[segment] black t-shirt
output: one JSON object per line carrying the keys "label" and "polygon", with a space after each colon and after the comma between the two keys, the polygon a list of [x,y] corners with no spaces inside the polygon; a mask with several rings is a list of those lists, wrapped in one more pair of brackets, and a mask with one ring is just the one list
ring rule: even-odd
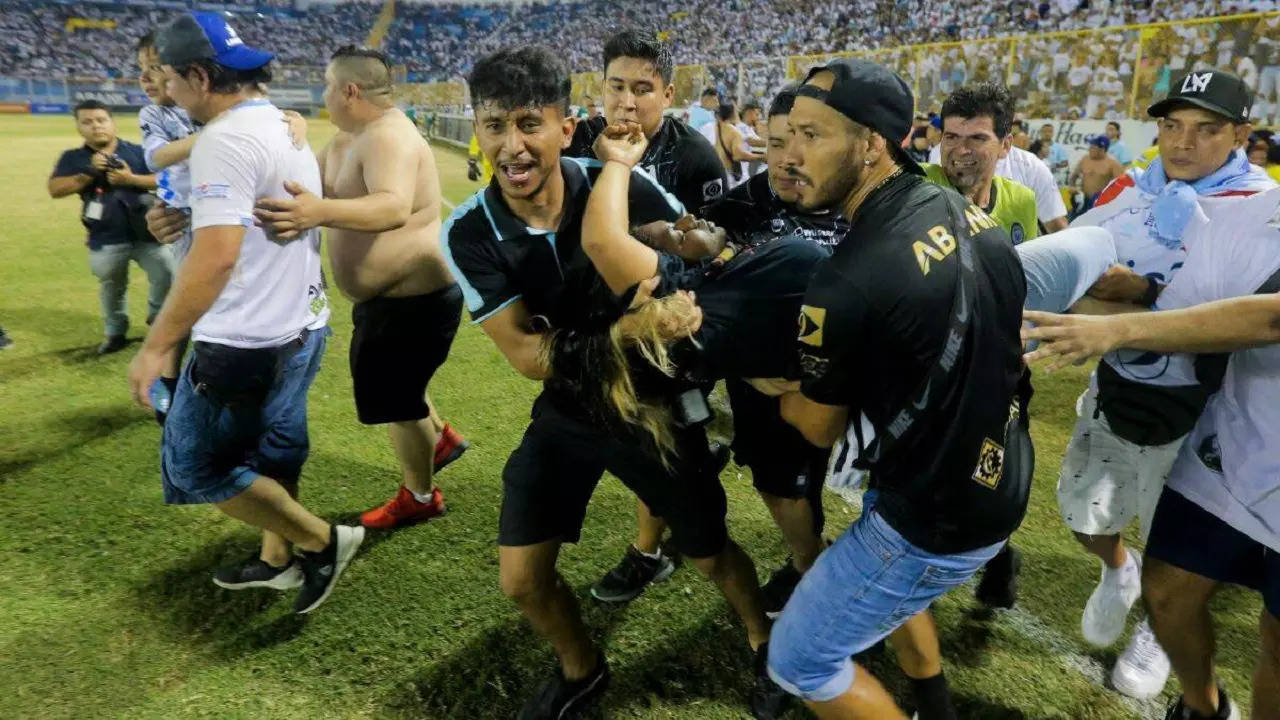
{"label": "black t-shirt", "polygon": [[[703,207],[718,200],[723,194],[726,186],[725,171],[714,149],[703,136],[678,119],[665,117],[654,137],[650,139],[639,166],[654,176],[659,184],[678,199],[688,212],[698,215]],[[577,122],[570,147],[563,153],[567,157],[595,158],[593,144],[607,124],[603,116]],[[641,224],[636,218],[632,218],[632,223]]]}
{"label": "black t-shirt", "polygon": [[[138,188],[113,186],[108,183],[106,174],[92,167],[91,160],[96,151],[86,145],[62,152],[50,178],[72,176],[80,174],[90,175],[94,180],[78,193],[82,200],[81,219],[88,232],[87,243],[90,249],[98,249],[105,245],[138,242],[154,242],[154,238],[145,230],[144,209],[139,198],[147,192]],[[128,165],[135,175],[152,174],[146,163],[142,146],[118,139],[115,155]],[[99,199],[103,204],[103,216],[96,221],[84,218],[84,204]]]}
{"label": "black t-shirt", "polygon": [[[463,292],[473,323],[479,323],[517,301],[522,301],[531,316],[542,316],[551,330],[572,329],[600,332],[626,307],[626,298],[615,297],[581,248],[582,220],[590,190],[602,166],[596,159],[561,158],[560,167],[566,185],[561,224],[554,232],[529,227],[507,207],[496,179],[457,207],[443,225],[441,235],[446,259]],[[679,219],[680,204],[642,171],[631,174],[629,216],[636,224]],[[677,385],[642,361],[631,364],[639,395],[665,394]],[[561,411],[580,417],[585,411],[580,401],[563,393],[548,393]],[[661,271],[677,271],[684,266],[679,258],[661,254]]]}
{"label": "black t-shirt", "polygon": [[957,233],[969,236],[974,252],[977,297],[968,299],[973,317],[946,387],[929,387],[929,410],[871,470],[881,495],[876,507],[885,520],[912,543],[933,553],[954,553],[992,544],[1008,537],[1021,521],[1029,491],[1029,475],[1003,476],[1005,436],[1024,371],[1019,334],[1026,289],[1022,268],[1007,233],[956,192],[904,173],[874,192],[858,211],[846,240],[816,270],[801,311],[799,344],[803,394],[818,403],[848,407],[852,418],[862,411],[882,435],[914,398],[947,346],[957,286]]}
{"label": "black t-shirt", "polygon": [[704,209],[700,216],[725,229],[731,241],[748,248],[781,237],[797,235],[829,249],[838,245],[848,231],[850,225],[836,212],[802,213],[778,199],[769,185],[767,172],[761,172],[735,187],[719,202]]}

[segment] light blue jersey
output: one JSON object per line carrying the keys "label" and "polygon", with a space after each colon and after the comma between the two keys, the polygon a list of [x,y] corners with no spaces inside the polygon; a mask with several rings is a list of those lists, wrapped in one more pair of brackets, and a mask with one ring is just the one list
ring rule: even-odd
{"label": "light blue jersey", "polygon": [[[171,142],[187,137],[195,132],[194,125],[185,111],[176,107],[151,104],[140,110],[139,119],[145,158],[149,168],[153,171],[157,170],[153,157],[156,150]],[[169,207],[189,208],[190,175],[187,161],[183,161],[160,170],[157,175],[157,196]]]}

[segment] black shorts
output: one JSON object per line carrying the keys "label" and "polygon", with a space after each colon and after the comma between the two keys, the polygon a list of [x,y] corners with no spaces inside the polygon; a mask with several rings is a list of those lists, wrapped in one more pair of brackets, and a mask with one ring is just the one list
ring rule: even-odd
{"label": "black shorts", "polygon": [[1155,512],[1146,548],[1147,555],[1184,570],[1212,580],[1244,586],[1261,592],[1267,611],[1274,617],[1280,617],[1280,554],[1237,530],[1176,491],[1166,488],[1162,493]]}
{"label": "black shorts", "polygon": [[352,312],[354,326],[349,356],[356,408],[361,423],[374,424],[419,420],[428,416],[429,409],[425,399],[428,382],[447,357],[461,319],[462,295],[460,288],[455,284],[424,295],[391,298],[377,297],[354,305]]}
{"label": "black shorts", "polygon": [[725,522],[727,503],[702,428],[676,429],[677,456],[670,459],[671,470],[664,467],[651,442],[637,435],[610,434],[598,426],[562,413],[544,393],[534,403],[531,421],[521,442],[506,463],[503,475],[504,488],[499,531],[500,546],[525,546],[556,539],[566,542],[578,541],[589,500],[604,471],[610,471],[671,527],[674,545],[685,555],[695,559],[718,555],[729,540]]}
{"label": "black shorts", "polygon": [[732,445],[735,463],[751,470],[754,488],[759,492],[786,499],[808,498],[813,508],[816,532],[821,533],[824,523],[821,500],[830,450],[817,448],[806,441],[799,431],[781,417],[779,398],[768,396],[756,390],[743,380],[731,378],[724,381],[733,417],[734,435]]}

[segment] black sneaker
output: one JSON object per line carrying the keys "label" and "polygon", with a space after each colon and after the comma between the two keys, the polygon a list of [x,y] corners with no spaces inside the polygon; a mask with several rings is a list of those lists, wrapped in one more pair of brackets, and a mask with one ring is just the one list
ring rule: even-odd
{"label": "black sneaker", "polygon": [[1022,564],[1021,553],[1010,544],[1003,549],[985,565],[982,577],[975,591],[975,597],[982,604],[992,608],[1012,609],[1016,603],[1018,577]]}
{"label": "black sneaker", "polygon": [[1241,716],[1238,708],[1229,698],[1224,686],[1219,683],[1218,688],[1218,709],[1216,713],[1210,716],[1203,715],[1185,706],[1181,696],[1168,710],[1165,716],[1165,720],[1240,720]]}
{"label": "black sneaker", "polygon": [[302,552],[300,562],[303,575],[303,584],[295,602],[295,612],[302,614],[312,611],[326,600],[341,575],[357,551],[364,538],[364,528],[334,525],[330,529],[330,543],[326,548],[318,552]]}
{"label": "black sneaker", "polygon": [[782,611],[802,577],[800,571],[795,567],[790,557],[786,563],[773,572],[770,578],[761,589],[766,615],[770,618],[776,618]]}
{"label": "black sneaker", "polygon": [[764,643],[757,649],[754,662],[754,681],[749,702],[752,715],[758,720],[773,720],[782,716],[791,704],[791,696],[769,677],[767,667],[768,643]]}
{"label": "black sneaker", "polygon": [[97,348],[96,354],[100,356],[114,353],[124,349],[128,343],[126,337],[121,335],[107,337]]}
{"label": "black sneaker", "polygon": [[590,593],[596,600],[608,603],[618,603],[627,602],[640,595],[648,584],[661,582],[669,578],[675,569],[675,562],[659,549],[659,557],[655,559],[648,557],[631,545],[618,565],[607,573],[604,577],[591,588]]}
{"label": "black sneaker", "polygon": [[610,675],[607,663],[601,653],[595,672],[579,680],[571,681],[566,679],[558,668],[552,678],[541,686],[538,693],[525,702],[517,716],[517,720],[565,720],[578,717],[580,712],[585,709],[607,689],[610,679]]}
{"label": "black sneaker", "polygon": [[261,587],[279,590],[296,588],[303,584],[303,575],[299,562],[293,559],[283,567],[273,567],[256,556],[240,564],[219,569],[213,577],[214,584],[225,589],[236,590]]}

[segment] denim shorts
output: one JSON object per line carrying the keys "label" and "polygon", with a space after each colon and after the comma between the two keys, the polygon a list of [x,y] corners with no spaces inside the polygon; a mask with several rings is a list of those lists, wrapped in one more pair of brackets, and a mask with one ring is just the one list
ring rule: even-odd
{"label": "denim shorts", "polygon": [[183,369],[164,426],[161,451],[161,474],[166,504],[220,503],[246,490],[259,475],[286,482],[296,482],[309,452],[307,425],[307,393],[319,369],[330,331],[327,327],[310,333],[303,347],[289,357],[261,407],[247,409],[227,407],[194,390],[190,358]]}
{"label": "denim shorts", "polygon": [[869,492],[863,516],[822,553],[801,581],[771,632],[768,663],[770,677],[788,692],[804,699],[822,702],[839,697],[853,685],[854,669],[850,656],[871,647],[952,588],[965,582],[1002,549],[1004,542],[953,555],[935,555],[913,545],[896,532],[870,504],[875,492]]}

